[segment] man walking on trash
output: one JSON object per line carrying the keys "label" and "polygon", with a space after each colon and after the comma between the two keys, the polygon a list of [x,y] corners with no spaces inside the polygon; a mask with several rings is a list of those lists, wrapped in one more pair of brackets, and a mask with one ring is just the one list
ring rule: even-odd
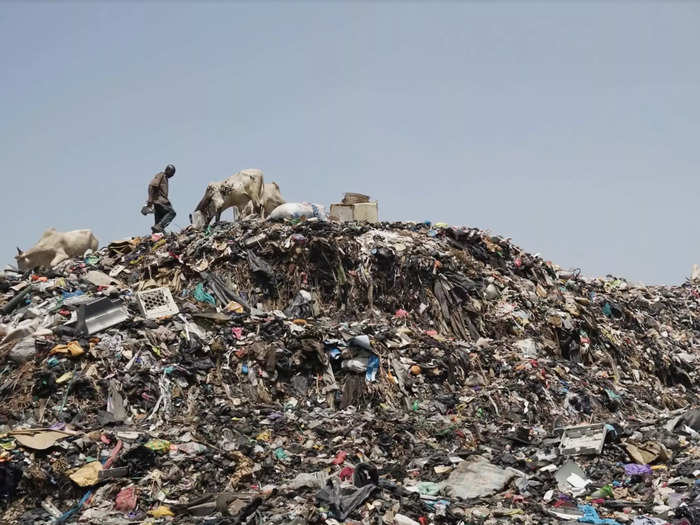
{"label": "man walking on trash", "polygon": [[163,171],[155,175],[149,184],[148,189],[148,197],[147,206],[153,208],[155,219],[155,224],[151,228],[153,233],[163,232],[175,217],[176,213],[168,198],[169,184],[169,179],[174,176],[176,170],[174,165],[168,164]]}

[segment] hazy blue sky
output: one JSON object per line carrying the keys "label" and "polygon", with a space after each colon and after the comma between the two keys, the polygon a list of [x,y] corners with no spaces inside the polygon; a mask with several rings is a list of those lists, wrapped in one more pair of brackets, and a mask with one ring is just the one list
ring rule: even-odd
{"label": "hazy blue sky", "polygon": [[170,161],[178,167],[170,189],[178,215],[174,223],[182,228],[208,183],[249,167],[263,168],[267,180],[277,180],[287,201],[336,202],[345,191],[364,192],[379,200],[381,218],[440,221],[489,229],[566,267],[582,267],[587,275],[615,274],[652,283],[680,283],[700,259],[698,216],[700,145],[700,3],[529,2],[512,3],[209,3],[0,3],[0,163],[2,220],[0,262],[11,262],[17,244],[29,248],[48,226],[60,229],[93,228],[101,242],[148,232],[153,218],[139,215],[150,177]]}

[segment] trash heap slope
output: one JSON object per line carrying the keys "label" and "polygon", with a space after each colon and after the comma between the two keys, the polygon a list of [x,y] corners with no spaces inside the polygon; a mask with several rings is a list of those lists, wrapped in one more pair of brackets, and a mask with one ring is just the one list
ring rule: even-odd
{"label": "trash heap slope", "polygon": [[[698,288],[689,283],[674,287],[632,285],[622,278],[583,279],[482,230],[403,223],[374,225],[310,221],[274,223],[256,220],[220,224],[204,233],[188,229],[179,233],[117,241],[82,259],[22,275],[7,270],[0,281],[0,446],[0,500],[6,521],[21,523],[82,522],[127,523],[143,520],[220,523],[318,523],[384,519],[384,523],[456,523],[460,520],[491,519],[557,523],[562,517],[551,509],[567,506],[585,518],[590,509],[575,506],[614,480],[628,479],[627,492],[600,504],[600,512],[674,520],[692,514],[692,480],[671,495],[659,492],[660,481],[698,471],[698,447],[691,420],[677,419],[698,406]],[[572,471],[562,447],[564,426],[599,423],[606,447],[577,460],[586,471]],[[170,316],[146,318],[142,292],[167,287],[176,307]],[[623,464],[666,464],[666,469],[628,475]],[[572,489],[555,478],[561,471],[590,483]],[[474,483],[487,489],[464,491]]]}

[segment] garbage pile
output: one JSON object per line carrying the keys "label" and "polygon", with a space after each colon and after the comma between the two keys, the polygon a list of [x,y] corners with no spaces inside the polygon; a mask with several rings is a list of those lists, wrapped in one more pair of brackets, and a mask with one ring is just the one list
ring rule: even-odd
{"label": "garbage pile", "polygon": [[700,287],[692,282],[672,287],[634,285],[621,278],[587,279],[523,251],[507,240],[479,230],[426,223],[333,223],[311,218],[273,222],[257,219],[119,241],[54,267],[21,273],[6,269],[0,278],[0,522],[24,524],[74,523],[339,524],[573,523],[616,524],[700,524],[700,429],[698,351]]}

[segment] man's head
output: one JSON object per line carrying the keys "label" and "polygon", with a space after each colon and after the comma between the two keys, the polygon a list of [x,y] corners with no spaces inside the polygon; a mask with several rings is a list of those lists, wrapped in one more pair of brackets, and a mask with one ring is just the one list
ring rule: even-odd
{"label": "man's head", "polygon": [[174,175],[176,170],[174,165],[170,164],[169,164],[165,167],[164,171],[165,175],[169,178],[170,178]]}

